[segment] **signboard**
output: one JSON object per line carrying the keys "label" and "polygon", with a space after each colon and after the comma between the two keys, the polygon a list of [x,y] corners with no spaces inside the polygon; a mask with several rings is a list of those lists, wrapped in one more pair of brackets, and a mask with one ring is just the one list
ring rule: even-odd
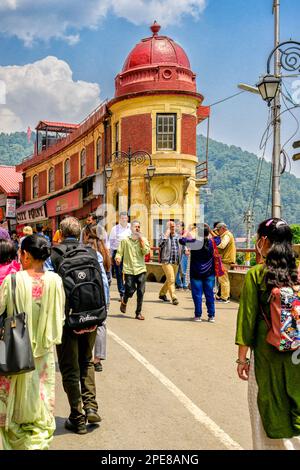
{"label": "signboard", "polygon": [[16,199],[7,199],[6,204],[6,218],[15,218],[16,216]]}
{"label": "signboard", "polygon": [[16,217],[18,224],[20,224],[35,223],[40,222],[46,219],[45,206],[44,204],[40,206],[30,205],[29,204],[26,208],[26,204],[17,210]]}
{"label": "signboard", "polygon": [[48,217],[53,217],[61,214],[65,214],[76,210],[82,208],[82,189],[80,188],[50,200],[47,203],[47,211]]}
{"label": "signboard", "polygon": [[0,194],[0,207],[5,207],[6,205],[7,196],[4,194]]}

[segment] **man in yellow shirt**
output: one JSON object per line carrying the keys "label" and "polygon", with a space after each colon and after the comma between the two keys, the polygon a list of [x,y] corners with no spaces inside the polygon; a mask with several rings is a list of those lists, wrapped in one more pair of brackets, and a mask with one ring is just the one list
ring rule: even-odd
{"label": "man in yellow shirt", "polygon": [[148,240],[141,235],[140,228],[140,223],[134,220],[131,224],[131,235],[121,241],[114,260],[119,267],[123,259],[123,272],[125,276],[125,293],[121,302],[120,309],[122,313],[126,313],[126,308],[128,300],[137,290],[137,305],[135,315],[136,319],[141,320],[145,319],[141,312],[145,289],[146,277],[146,270],[145,257],[150,251],[150,246]]}
{"label": "man in yellow shirt", "polygon": [[224,268],[224,275],[218,278],[220,284],[221,290],[221,294],[220,298],[216,298],[217,302],[224,303],[228,303],[230,295],[230,284],[228,272],[232,264],[236,264],[236,249],[234,237],[232,233],[228,229],[224,222],[219,222],[214,231],[221,240],[220,244],[218,244],[218,250],[221,256]]}

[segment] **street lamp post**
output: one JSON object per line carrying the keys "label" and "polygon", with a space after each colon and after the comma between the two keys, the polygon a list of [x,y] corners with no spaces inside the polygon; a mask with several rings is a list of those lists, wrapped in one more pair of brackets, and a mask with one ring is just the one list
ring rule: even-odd
{"label": "street lamp post", "polygon": [[[274,47],[269,56],[267,62],[267,72],[257,83],[256,88],[245,84],[240,84],[238,88],[256,93],[260,93],[261,97],[272,107],[273,143],[272,166],[272,217],[281,218],[281,212],[280,179],[281,173],[280,163],[281,151],[281,141],[280,137],[281,131],[281,97],[281,82],[282,80],[281,69],[292,73],[299,73],[300,69],[300,42],[290,40],[280,43],[279,34],[279,12],[280,4],[279,0],[274,0],[273,6],[274,18]],[[271,62],[274,58],[274,74],[271,74]]]}
{"label": "street lamp post", "polygon": [[112,154],[110,160],[105,167],[105,172],[107,180],[110,180],[113,172],[112,164],[119,164],[123,166],[128,165],[128,202],[127,204],[129,221],[130,219],[131,195],[131,184],[132,180],[131,176],[132,172],[132,165],[141,165],[145,163],[146,159],[149,159],[149,164],[147,168],[147,173],[150,180],[153,176],[156,169],[153,164],[151,155],[147,151],[139,150],[132,152],[130,145],[127,152],[121,151],[117,151]]}
{"label": "street lamp post", "polygon": [[[258,83],[257,87],[262,97],[268,104],[268,106],[272,105],[273,144],[272,166],[272,217],[281,218],[281,212],[280,179],[281,171],[280,167],[281,145],[281,141],[280,137],[281,131],[281,117],[280,119],[281,100],[280,96],[281,92],[281,83],[282,77],[281,72],[281,68],[289,72],[300,72],[300,43],[295,41],[286,41],[276,45],[269,55],[267,63],[267,74],[262,77]],[[272,58],[274,58],[274,76],[270,72],[270,66]]]}

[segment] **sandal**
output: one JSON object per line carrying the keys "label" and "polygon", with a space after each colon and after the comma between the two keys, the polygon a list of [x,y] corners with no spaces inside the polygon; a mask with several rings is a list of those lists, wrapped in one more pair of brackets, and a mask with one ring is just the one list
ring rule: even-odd
{"label": "sandal", "polygon": [[135,318],[139,320],[145,320],[144,316],[140,314],[138,314],[138,316],[137,314]]}

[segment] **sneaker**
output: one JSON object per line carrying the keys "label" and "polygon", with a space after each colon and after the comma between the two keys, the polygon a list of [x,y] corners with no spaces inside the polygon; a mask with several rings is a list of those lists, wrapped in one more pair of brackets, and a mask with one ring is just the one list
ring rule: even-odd
{"label": "sneaker", "polygon": [[192,319],[196,322],[202,322],[202,318],[200,317],[195,317]]}
{"label": "sneaker", "polygon": [[96,410],[89,408],[85,410],[86,415],[86,419],[88,423],[97,423],[102,421],[100,420],[102,420],[100,416],[97,412]]}
{"label": "sneaker", "polygon": [[216,299],[216,302],[225,304],[230,303],[230,300],[228,299],[224,300],[226,299],[218,298],[220,299]]}
{"label": "sneaker", "polygon": [[120,311],[125,314],[126,312],[126,308],[127,304],[122,301],[121,302],[120,307]]}
{"label": "sneaker", "polygon": [[213,317],[208,317],[208,322],[213,323],[215,322],[215,318]]}
{"label": "sneaker", "polygon": [[168,302],[169,301],[166,295],[159,295],[159,299],[165,301],[163,302]]}
{"label": "sneaker", "polygon": [[172,304],[174,305],[178,305],[179,303],[178,299],[177,298],[173,298],[175,299],[172,299]]}
{"label": "sneaker", "polygon": [[97,362],[95,363],[94,364],[94,368],[95,372],[101,372],[103,370],[103,366],[102,366],[101,362]]}
{"label": "sneaker", "polygon": [[87,432],[87,428],[85,423],[77,423],[71,420],[71,418],[69,418],[65,421],[64,425],[65,429],[66,429],[73,432],[77,434],[86,434]]}

